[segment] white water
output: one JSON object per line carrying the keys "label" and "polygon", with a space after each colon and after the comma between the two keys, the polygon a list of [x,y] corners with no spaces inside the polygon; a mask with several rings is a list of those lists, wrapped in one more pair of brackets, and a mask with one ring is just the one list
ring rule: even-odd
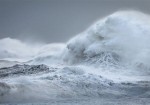
{"label": "white water", "polygon": [[120,59],[123,63],[131,64],[133,65],[137,63],[142,63],[147,66],[149,66],[150,57],[148,56],[150,52],[150,41],[149,43],[150,37],[150,22],[149,15],[134,11],[121,11],[113,14],[97,22],[93,25],[86,31],[73,38],[69,41],[67,45],[69,51],[67,51],[71,56],[75,56],[76,57],[72,59],[68,58],[70,62],[74,62],[76,60],[84,57],[87,58],[92,57],[101,53],[102,52],[107,52],[116,54]]}
{"label": "white water", "polygon": [[36,58],[41,57],[40,58],[48,56],[55,56],[59,57],[59,60],[64,60],[64,63],[73,64],[83,62],[89,58],[91,58],[99,55],[103,52],[105,56],[109,55],[113,57],[115,56],[114,61],[115,63],[115,59],[124,64],[128,64],[133,66],[137,64],[142,64],[148,67],[150,66],[149,63],[150,59],[149,55],[150,51],[150,22],[149,15],[140,12],[134,11],[121,11],[113,13],[113,14],[106,17],[93,24],[90,28],[68,41],[67,44],[56,44],[31,44],[33,45],[17,40],[18,39],[5,38],[0,40],[0,46],[1,44],[0,53],[1,53],[0,58],[1,60],[8,59],[19,59],[32,60]]}
{"label": "white water", "polygon": [[[104,18],[93,24],[90,28],[78,35],[68,41],[67,44],[47,44],[31,45],[21,41],[14,39],[8,38],[0,40],[0,45],[3,45],[0,48],[0,60],[22,61],[28,64],[46,64],[51,68],[56,68],[56,71],[53,73],[48,73],[40,75],[15,77],[4,79],[0,81],[7,83],[11,88],[10,93],[3,97],[4,102],[11,101],[16,102],[10,97],[13,96],[18,98],[19,102],[23,102],[21,100],[25,100],[24,102],[30,100],[30,98],[35,98],[35,100],[41,99],[45,100],[49,100],[51,98],[62,97],[66,97],[81,96],[81,94],[95,96],[98,92],[102,93],[123,94],[118,89],[119,93],[114,90],[108,90],[102,89],[100,92],[98,89],[99,86],[103,88],[108,86],[109,82],[112,81],[115,83],[126,82],[130,82],[135,83],[138,81],[149,81],[150,79],[149,75],[150,75],[150,55],[150,16],[146,14],[140,12],[134,11],[120,11],[112,14]],[[78,83],[82,85],[86,84],[92,84],[90,88],[85,88],[82,90],[83,87],[75,87]],[[102,78],[97,77],[102,75]],[[51,81],[47,81],[50,79]],[[96,89],[96,91],[92,90]],[[86,80],[86,82],[83,81]],[[76,92],[73,91],[76,90]],[[26,97],[29,96],[29,98]]]}

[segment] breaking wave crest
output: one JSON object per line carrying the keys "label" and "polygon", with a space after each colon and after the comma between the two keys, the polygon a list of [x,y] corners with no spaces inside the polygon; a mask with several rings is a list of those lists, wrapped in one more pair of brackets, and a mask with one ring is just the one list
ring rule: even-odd
{"label": "breaking wave crest", "polygon": [[[5,39],[1,39],[0,42],[1,47],[0,48],[0,60],[16,61],[21,62],[27,62],[34,59],[39,59],[37,58],[41,59],[47,56],[54,56],[58,55],[60,49],[61,51],[65,45],[61,43],[45,44],[40,44],[42,43],[37,44],[37,42],[35,45],[33,41],[33,44],[31,44],[21,41],[17,39],[7,38],[3,38]],[[42,64],[42,61],[41,62]]]}
{"label": "breaking wave crest", "polygon": [[140,12],[134,11],[119,11],[97,22],[93,25],[87,30],[71,39],[67,44],[67,46],[65,60],[71,63],[78,63],[86,61],[96,62],[97,65],[102,65],[100,64],[106,62],[104,63],[110,64],[108,63],[115,64],[122,64],[132,66],[145,66],[148,68],[150,67],[149,63],[150,59],[149,55],[150,51],[150,46],[149,42],[150,38],[150,16],[146,14]]}
{"label": "breaking wave crest", "polygon": [[[8,38],[2,39],[1,38],[0,43],[2,46],[0,49],[0,59],[21,59],[25,59],[25,61],[29,61],[33,63],[33,64],[40,63],[38,64],[47,62],[47,64],[55,63],[70,64],[78,64],[82,63],[84,64],[88,63],[97,65],[97,66],[103,64],[107,65],[112,64],[116,65],[117,64],[122,65],[120,64],[131,66],[142,66],[146,68],[150,67],[149,63],[150,61],[149,52],[150,54],[150,46],[149,42],[150,38],[150,22],[149,15],[140,12],[134,11],[118,11],[120,12],[116,12],[111,15],[104,18],[93,24],[90,28],[78,35],[68,41],[67,44],[48,44],[30,45],[28,44],[15,39]],[[59,58],[59,63],[58,61]]]}
{"label": "breaking wave crest", "polygon": [[[7,38],[0,40],[0,59],[3,64],[0,68],[0,102],[30,102],[36,100],[40,101],[41,100],[46,101],[52,98],[77,97],[96,97],[94,96],[103,97],[103,96],[110,97],[130,96],[145,97],[150,97],[150,86],[149,82],[150,68],[150,55],[150,16],[146,14],[140,12],[134,11],[118,11],[102,19],[95,23],[85,31],[70,39],[67,43],[41,44],[36,44],[32,45],[15,39]],[[1,69],[4,65],[5,63],[6,67]],[[12,96],[16,98],[17,100],[13,99]],[[11,67],[6,66],[11,64]]]}

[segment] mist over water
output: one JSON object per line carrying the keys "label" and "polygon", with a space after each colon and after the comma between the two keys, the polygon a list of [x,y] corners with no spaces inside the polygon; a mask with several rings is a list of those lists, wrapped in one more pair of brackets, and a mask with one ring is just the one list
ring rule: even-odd
{"label": "mist over water", "polygon": [[[48,100],[52,98],[59,98],[80,96],[91,96],[93,97],[99,94],[108,94],[105,90],[107,86],[111,90],[111,94],[124,95],[130,95],[130,88],[125,91],[120,83],[125,82],[137,83],[143,81],[149,81],[150,69],[150,55],[150,16],[146,14],[136,11],[118,11],[98,21],[91,26],[85,31],[77,35],[71,39],[66,43],[44,44],[30,44],[20,41],[16,39],[6,38],[0,40],[0,45],[3,45],[0,48],[0,60],[15,61],[21,62],[24,64],[37,65],[42,64],[46,64],[49,69],[50,69],[50,73],[44,73],[36,75],[31,75],[15,77],[10,77],[0,80],[2,83],[0,86],[1,97],[0,101],[5,102],[30,102],[36,100]],[[150,96],[150,94],[145,91],[145,87],[140,87],[142,92],[144,91],[144,97]],[[112,90],[116,88],[111,88],[112,83],[114,83],[118,90]],[[136,88],[132,93],[138,95]],[[12,96],[19,100],[13,100]],[[100,86],[102,89],[98,90]],[[17,68],[21,68],[19,65]],[[137,84],[139,90],[139,84]],[[30,70],[27,66],[26,68]],[[97,89],[94,91],[92,90]]]}
{"label": "mist over water", "polygon": [[136,11],[119,11],[97,22],[86,31],[78,35],[74,38],[69,41],[67,45],[68,49],[68,53],[72,56],[75,56],[75,59],[82,58],[90,58],[97,55],[101,54],[103,52],[109,53],[113,53],[120,58],[120,62],[126,63],[129,64],[133,63],[133,65],[138,63],[142,63],[144,65],[149,66],[148,61],[149,63],[150,58],[148,57],[149,53],[150,45],[147,43],[149,43],[150,33],[149,28],[150,30],[150,25],[149,15],[144,14]]}

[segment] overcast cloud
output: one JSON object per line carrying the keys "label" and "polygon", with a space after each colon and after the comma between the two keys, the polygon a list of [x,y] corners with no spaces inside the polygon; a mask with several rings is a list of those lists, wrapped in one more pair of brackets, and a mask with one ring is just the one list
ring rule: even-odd
{"label": "overcast cloud", "polygon": [[77,34],[85,30],[87,27],[100,18],[105,16],[118,10],[130,9],[139,10],[145,12],[150,13],[150,5],[149,7],[150,1],[148,0],[0,0],[0,38],[8,37],[21,39],[24,40],[28,40],[28,39],[36,41],[51,42],[49,43],[56,42],[64,42],[66,41]]}

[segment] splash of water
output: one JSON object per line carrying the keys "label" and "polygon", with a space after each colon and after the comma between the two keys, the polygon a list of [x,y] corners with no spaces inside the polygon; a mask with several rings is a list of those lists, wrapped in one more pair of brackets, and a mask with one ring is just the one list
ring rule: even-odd
{"label": "splash of water", "polygon": [[[148,81],[150,72],[150,55],[150,16],[146,14],[140,12],[134,11],[120,11],[106,17],[95,23],[88,29],[82,33],[69,40],[66,44],[52,44],[36,46],[30,45],[22,42],[18,40],[8,38],[0,40],[0,45],[3,45],[0,49],[0,59],[5,60],[10,60],[25,59],[26,63],[31,64],[44,64],[48,65],[51,70],[50,72],[43,74],[32,75],[26,76],[21,76],[13,78],[7,78],[1,81],[0,86],[0,92],[1,98],[4,102],[11,101],[9,102],[25,101],[40,100],[48,100],[52,98],[62,97],[64,96],[68,97],[88,95],[93,96],[101,94],[106,94],[108,93],[119,96],[120,95],[140,95],[144,93],[145,97],[150,96],[149,93],[150,90],[145,91],[145,87],[137,82],[144,81]],[[124,84],[128,86],[127,87],[121,84],[123,82],[132,82],[129,84]],[[12,96],[17,98],[19,100],[14,100]],[[20,69],[24,71],[24,67]],[[137,92],[136,89],[141,90]],[[134,82],[138,83],[133,85]],[[8,72],[10,69],[8,67]],[[135,89],[133,92],[133,87]],[[117,90],[115,90],[117,86]]]}

